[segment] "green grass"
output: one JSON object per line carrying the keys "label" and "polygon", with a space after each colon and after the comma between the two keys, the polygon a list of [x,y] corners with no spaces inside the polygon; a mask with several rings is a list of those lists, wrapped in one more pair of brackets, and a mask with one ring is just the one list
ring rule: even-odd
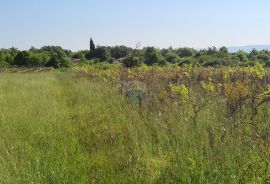
{"label": "green grass", "polygon": [[223,124],[222,111],[216,104],[209,105],[205,110],[201,112],[197,127],[193,127],[189,117],[190,109],[184,107],[177,109],[169,106],[161,112],[153,112],[130,102],[121,95],[117,86],[108,82],[92,81],[68,72],[58,72],[53,71],[41,73],[10,74],[0,73],[0,183],[8,184],[25,183],[108,183],[234,183],[265,183],[270,176],[268,166],[264,160],[270,150],[262,151],[255,147],[250,147],[242,136],[232,135],[222,142],[219,138]]}

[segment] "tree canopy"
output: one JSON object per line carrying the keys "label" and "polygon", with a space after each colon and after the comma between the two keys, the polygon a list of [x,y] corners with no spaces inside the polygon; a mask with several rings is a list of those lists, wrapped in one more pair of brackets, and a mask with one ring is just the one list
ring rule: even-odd
{"label": "tree canopy", "polygon": [[143,63],[150,66],[153,65],[158,65],[163,66],[173,64],[181,66],[191,65],[194,66],[213,67],[226,66],[247,66],[254,65],[258,62],[266,66],[270,66],[270,51],[266,50],[259,51],[254,49],[249,53],[242,51],[238,51],[234,53],[229,52],[227,47],[218,48],[214,47],[210,47],[207,49],[196,50],[192,48],[175,48],[161,49],[153,47],[148,47],[140,49],[136,48],[135,49],[124,46],[95,46],[94,41],[90,38],[90,50],[75,51],[66,50],[59,46],[45,46],[41,48],[36,48],[32,47],[28,50],[21,51],[15,48],[5,49],[0,49],[0,67],[16,66],[19,67],[53,67],[57,68],[62,67],[68,67],[74,60],[84,62],[93,60],[95,62],[87,62],[90,63],[104,62],[111,63],[121,63],[127,67],[133,67],[141,65]]}

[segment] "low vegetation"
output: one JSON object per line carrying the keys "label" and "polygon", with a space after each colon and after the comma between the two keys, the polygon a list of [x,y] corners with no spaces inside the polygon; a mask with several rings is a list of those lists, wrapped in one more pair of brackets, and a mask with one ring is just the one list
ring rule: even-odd
{"label": "low vegetation", "polygon": [[[166,67],[154,66],[150,67],[143,65],[139,67],[127,69],[119,65],[103,64],[87,64],[73,66],[66,71],[57,70],[36,72],[30,71],[21,73],[19,69],[7,74],[8,68],[0,74],[0,128],[1,132],[0,141],[0,183],[185,183],[267,183],[270,179],[269,150],[270,118],[269,108],[270,94],[270,80],[268,70],[258,63],[248,67],[233,67],[205,68],[193,66],[178,67],[177,65],[170,65]],[[136,57],[131,59],[137,62]]]}

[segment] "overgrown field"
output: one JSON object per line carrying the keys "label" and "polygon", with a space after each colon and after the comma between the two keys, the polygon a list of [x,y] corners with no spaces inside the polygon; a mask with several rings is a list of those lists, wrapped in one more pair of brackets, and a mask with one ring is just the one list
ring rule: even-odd
{"label": "overgrown field", "polygon": [[203,68],[174,68],[144,67],[133,69],[125,69],[118,67],[99,66],[77,67],[68,72],[51,71],[36,73],[0,73],[0,183],[114,183],[204,183],[265,183],[270,181],[270,151],[269,142],[270,126],[269,122],[270,118],[269,101],[270,97],[269,78],[268,72],[258,64],[254,67],[209,69]]}

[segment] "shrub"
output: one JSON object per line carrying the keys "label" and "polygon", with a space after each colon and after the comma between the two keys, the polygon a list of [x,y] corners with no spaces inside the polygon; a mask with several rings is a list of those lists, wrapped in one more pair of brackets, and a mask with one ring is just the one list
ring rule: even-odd
{"label": "shrub", "polygon": [[180,66],[190,65],[195,62],[194,61],[194,60],[190,58],[185,58],[187,59],[181,59],[179,63],[178,62],[178,66],[179,66],[182,67]]}
{"label": "shrub", "polygon": [[162,56],[160,52],[153,47],[149,47],[146,49],[145,56],[144,60],[145,64],[150,66],[151,65],[158,64]]}
{"label": "shrub", "polygon": [[139,58],[134,56],[131,56],[127,57],[127,58],[123,60],[123,63],[124,67],[131,68],[132,67],[136,67],[141,65],[141,62]]}
{"label": "shrub", "polygon": [[11,65],[5,61],[0,61],[0,67],[7,67]]}
{"label": "shrub", "polygon": [[178,55],[181,57],[190,57],[195,55],[195,50],[191,48],[181,48],[177,50]]}
{"label": "shrub", "polygon": [[30,55],[29,52],[25,51],[22,51],[18,53],[14,59],[14,64],[18,66],[27,66],[27,62],[28,63],[30,59]]}
{"label": "shrub", "polygon": [[104,47],[100,47],[96,48],[93,54],[93,57],[96,58],[100,59],[101,62],[108,60],[110,57],[110,53],[108,49]]}
{"label": "shrub", "polygon": [[168,52],[168,54],[167,52],[165,56],[166,60],[170,63],[173,63],[174,64],[178,62],[179,58],[179,57],[176,53],[172,52]]}

